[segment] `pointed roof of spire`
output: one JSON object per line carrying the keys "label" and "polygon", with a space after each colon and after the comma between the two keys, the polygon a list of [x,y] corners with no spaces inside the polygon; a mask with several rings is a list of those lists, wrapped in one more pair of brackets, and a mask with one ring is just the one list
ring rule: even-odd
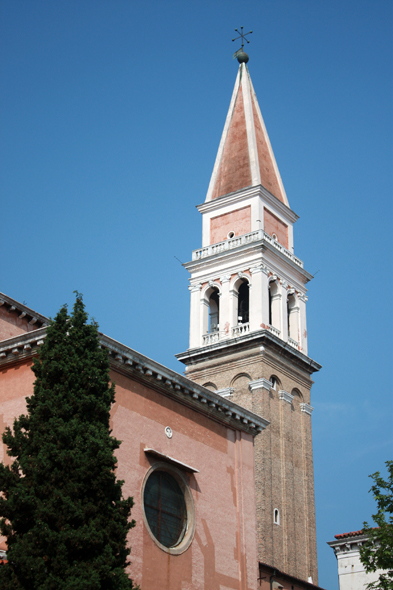
{"label": "pointed roof of spire", "polygon": [[247,187],[261,185],[288,207],[289,206],[285,191],[270,142],[258,103],[246,63],[240,63],[239,69],[231,101],[206,198],[206,202]]}

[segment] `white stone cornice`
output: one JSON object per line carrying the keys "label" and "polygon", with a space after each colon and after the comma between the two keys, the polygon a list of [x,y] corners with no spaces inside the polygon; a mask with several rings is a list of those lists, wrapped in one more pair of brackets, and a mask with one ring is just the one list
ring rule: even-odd
{"label": "white stone cornice", "polygon": [[344,538],[339,538],[327,543],[334,551],[338,559],[344,557],[351,556],[357,553],[358,554],[361,546],[366,542],[368,537],[361,531],[355,531],[357,532],[349,533],[346,535],[338,535],[338,537],[342,537]]}
{"label": "white stone cornice", "polygon": [[306,302],[308,301],[308,297],[306,295],[299,293],[298,297],[301,301]]}
{"label": "white stone cornice", "polygon": [[261,378],[256,380],[249,382],[249,389],[252,391],[260,389],[264,389],[268,391],[272,388],[272,383],[268,380],[264,378]]}
{"label": "white stone cornice", "polygon": [[277,213],[283,217],[287,221],[292,223],[296,222],[299,217],[295,212],[273,195],[264,187],[262,185],[258,185],[240,189],[231,193],[216,198],[212,200],[207,200],[203,203],[197,206],[198,211],[201,213],[218,210],[227,205],[237,204],[256,196],[262,198],[265,203],[272,209],[273,213]]}
{"label": "white stone cornice", "polygon": [[27,322],[32,325],[38,322],[38,328],[44,327],[48,325],[50,321],[49,319],[15,300],[0,292],[0,306],[4,306],[4,308],[10,314],[14,312],[18,314],[18,319],[26,318]]}
{"label": "white stone cornice", "polygon": [[301,411],[311,416],[312,413],[314,409],[312,406],[306,403],[300,403],[300,405]]}
{"label": "white stone cornice", "polygon": [[283,390],[281,390],[277,393],[279,393],[279,399],[284,401],[290,404],[292,404],[293,398],[294,400],[294,395],[291,394]]}
{"label": "white stone cornice", "polygon": [[215,393],[221,396],[222,397],[228,397],[232,395],[234,391],[234,388],[228,387],[229,388],[224,388],[216,391]]}

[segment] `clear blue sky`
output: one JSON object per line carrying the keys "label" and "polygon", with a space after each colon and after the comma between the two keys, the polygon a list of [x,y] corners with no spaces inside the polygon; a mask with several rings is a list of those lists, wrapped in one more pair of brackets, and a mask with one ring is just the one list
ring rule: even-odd
{"label": "clear blue sky", "polygon": [[64,2],[4,0],[0,3],[1,153],[0,291],[51,317],[64,302],[72,303],[75,288],[83,293],[89,313],[97,319],[103,332],[181,373],[183,366],[172,355],[188,348],[189,276],[175,257],[185,262],[201,244],[201,218],[194,206],[204,201],[237,70],[232,54],[239,46],[231,41],[236,26],[252,29],[249,67],[291,207],[301,217],[295,228],[295,252],[315,276],[309,287],[308,320],[310,356],[323,365],[312,391],[315,477],[320,585],[330,590],[338,589],[336,559],[326,543],[336,534],[359,529],[374,509],[368,474],[384,469],[384,462],[392,456],[392,258],[392,0],[236,0],[205,1],[68,0]]}

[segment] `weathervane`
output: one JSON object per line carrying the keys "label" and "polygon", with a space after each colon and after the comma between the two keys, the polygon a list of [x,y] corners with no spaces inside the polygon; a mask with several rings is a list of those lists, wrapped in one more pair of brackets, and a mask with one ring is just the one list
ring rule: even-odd
{"label": "weathervane", "polygon": [[252,33],[254,31],[250,31],[244,35],[243,30],[243,25],[240,30],[236,29],[235,30],[238,34],[239,32],[239,36],[231,40],[233,41],[233,42],[240,38],[241,38],[241,47],[238,51],[237,50],[233,56],[233,58],[237,58],[239,63],[247,63],[249,59],[248,55],[244,52],[244,42],[245,40],[247,44],[251,42],[245,37],[248,35]]}

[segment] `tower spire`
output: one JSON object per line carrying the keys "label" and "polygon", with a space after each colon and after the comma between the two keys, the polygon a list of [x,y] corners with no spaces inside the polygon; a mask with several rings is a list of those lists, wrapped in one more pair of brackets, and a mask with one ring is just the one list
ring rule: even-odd
{"label": "tower spire", "polygon": [[207,202],[222,196],[248,187],[261,185],[282,203],[289,206],[285,191],[275,158],[246,63],[248,56],[244,52],[242,57],[238,52],[239,68],[213,171],[206,198]]}

